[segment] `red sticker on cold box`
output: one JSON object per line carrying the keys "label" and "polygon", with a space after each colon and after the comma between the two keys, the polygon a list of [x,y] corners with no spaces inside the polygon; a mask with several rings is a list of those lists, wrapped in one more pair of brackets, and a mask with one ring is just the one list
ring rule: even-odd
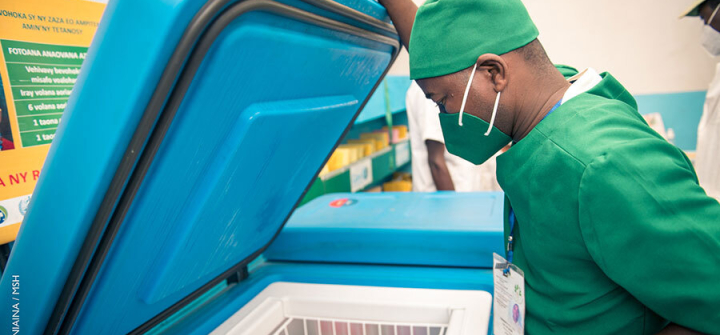
{"label": "red sticker on cold box", "polygon": [[341,207],[346,206],[350,206],[356,203],[358,201],[357,200],[345,198],[340,198],[342,199],[336,199],[329,203],[330,207],[338,208]]}

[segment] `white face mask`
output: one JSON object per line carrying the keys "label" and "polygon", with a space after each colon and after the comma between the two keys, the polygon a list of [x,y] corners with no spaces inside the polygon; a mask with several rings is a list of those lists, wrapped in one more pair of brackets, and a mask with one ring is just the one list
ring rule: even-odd
{"label": "white face mask", "polygon": [[720,32],[714,29],[710,24],[718,11],[720,7],[719,5],[714,11],[711,16],[707,21],[708,23],[704,25],[702,33],[702,44],[708,53],[713,57],[720,56]]}

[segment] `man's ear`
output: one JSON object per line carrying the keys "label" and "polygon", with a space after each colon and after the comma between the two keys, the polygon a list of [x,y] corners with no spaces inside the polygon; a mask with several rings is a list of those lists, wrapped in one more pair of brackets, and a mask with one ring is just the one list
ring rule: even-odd
{"label": "man's ear", "polygon": [[[483,54],[477,58],[477,71],[485,72],[484,75],[489,76],[494,85],[495,92],[501,92],[507,87],[507,72],[508,66],[504,59],[498,55],[494,54]],[[480,73],[475,74],[479,75]]]}

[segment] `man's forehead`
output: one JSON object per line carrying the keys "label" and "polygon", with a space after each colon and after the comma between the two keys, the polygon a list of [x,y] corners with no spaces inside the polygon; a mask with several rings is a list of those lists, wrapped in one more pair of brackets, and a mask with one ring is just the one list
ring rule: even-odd
{"label": "man's forehead", "polygon": [[432,78],[425,78],[427,79],[422,79],[416,80],[419,86],[422,90],[425,95],[425,97],[429,99],[433,99],[433,96],[437,95],[437,88],[434,87],[438,85],[433,84]]}
{"label": "man's forehead", "polygon": [[458,75],[461,71],[443,76],[426,78],[416,80],[416,81],[425,94],[428,99],[433,99],[433,97],[445,91],[451,90],[460,84],[462,87],[462,75]]}

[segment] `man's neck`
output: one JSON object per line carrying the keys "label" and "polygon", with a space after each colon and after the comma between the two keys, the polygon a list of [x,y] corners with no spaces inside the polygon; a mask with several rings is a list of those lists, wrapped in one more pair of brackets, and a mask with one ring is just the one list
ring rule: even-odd
{"label": "man's neck", "polygon": [[571,85],[558,73],[560,77],[552,76],[552,81],[538,82],[534,87],[538,89],[527,95],[525,99],[521,101],[514,121],[511,135],[513,139],[513,142],[517,142],[524,138],[552,109],[562,98],[565,93]]}

